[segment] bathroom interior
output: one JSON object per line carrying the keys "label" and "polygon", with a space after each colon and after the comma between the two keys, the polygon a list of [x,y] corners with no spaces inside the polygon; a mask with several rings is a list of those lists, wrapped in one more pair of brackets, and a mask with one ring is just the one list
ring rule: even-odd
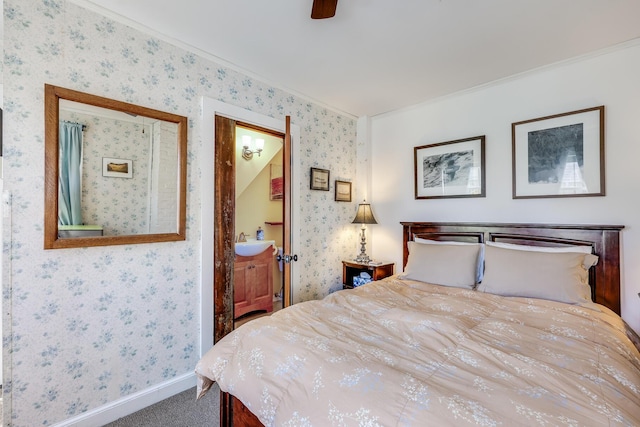
{"label": "bathroom interior", "polygon": [[284,195],[283,168],[283,138],[279,135],[274,135],[239,125],[236,128],[236,187],[235,220],[236,252],[234,268],[234,326],[237,327],[253,318],[269,314],[282,308],[282,291],[284,282],[282,262],[277,259],[277,254],[282,254],[283,236],[283,199]]}

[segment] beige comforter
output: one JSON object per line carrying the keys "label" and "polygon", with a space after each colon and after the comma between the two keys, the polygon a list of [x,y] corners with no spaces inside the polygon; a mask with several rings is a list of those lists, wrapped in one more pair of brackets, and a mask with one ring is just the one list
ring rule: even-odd
{"label": "beige comforter", "polygon": [[624,324],[620,318],[602,306],[581,307],[548,301],[520,298],[505,298],[479,292],[399,280],[393,277],[351,290],[336,292],[320,301],[305,302],[245,324],[219,342],[201,359],[196,368],[199,395],[207,390],[213,381],[238,398],[267,426],[518,426],[583,426],[606,425],[640,426],[640,353],[625,336]]}

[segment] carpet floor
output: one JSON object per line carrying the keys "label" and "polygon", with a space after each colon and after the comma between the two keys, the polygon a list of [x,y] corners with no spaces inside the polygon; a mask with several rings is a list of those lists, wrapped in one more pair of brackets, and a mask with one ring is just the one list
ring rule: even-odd
{"label": "carpet floor", "polygon": [[106,427],[219,427],[220,423],[219,416],[219,389],[215,383],[209,392],[199,400],[195,401],[196,393],[195,387],[178,394],[106,425]]}

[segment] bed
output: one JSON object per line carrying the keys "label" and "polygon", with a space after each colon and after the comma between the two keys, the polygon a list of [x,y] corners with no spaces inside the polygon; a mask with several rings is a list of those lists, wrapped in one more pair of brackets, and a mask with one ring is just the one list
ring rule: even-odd
{"label": "bed", "polygon": [[214,345],[196,366],[199,397],[216,381],[221,389],[221,426],[339,425],[458,425],[640,425],[640,339],[620,317],[620,226],[403,222],[403,273],[350,290],[336,292],[319,301],[304,302],[243,325]]}

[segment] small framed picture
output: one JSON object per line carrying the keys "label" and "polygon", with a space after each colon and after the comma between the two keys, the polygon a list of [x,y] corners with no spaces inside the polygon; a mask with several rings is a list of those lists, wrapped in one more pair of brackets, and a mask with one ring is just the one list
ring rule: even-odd
{"label": "small framed picture", "polygon": [[336,180],[335,183],[335,201],[346,202],[351,202],[351,182]]}
{"label": "small framed picture", "polygon": [[112,158],[102,157],[102,173],[103,177],[133,178],[133,161],[125,159]]}
{"label": "small framed picture", "polygon": [[485,135],[439,143],[414,147],[414,177],[415,199],[450,198],[475,197],[485,197]]}
{"label": "small framed picture", "polygon": [[314,168],[312,167],[310,171],[310,190],[316,190],[329,191],[330,171],[325,169]]}
{"label": "small framed picture", "polygon": [[271,164],[270,167],[270,200],[283,200],[284,191],[284,187],[283,166],[279,165]]}
{"label": "small framed picture", "polygon": [[512,123],[512,199],[594,196],[605,196],[604,153],[604,106],[592,108]]}

